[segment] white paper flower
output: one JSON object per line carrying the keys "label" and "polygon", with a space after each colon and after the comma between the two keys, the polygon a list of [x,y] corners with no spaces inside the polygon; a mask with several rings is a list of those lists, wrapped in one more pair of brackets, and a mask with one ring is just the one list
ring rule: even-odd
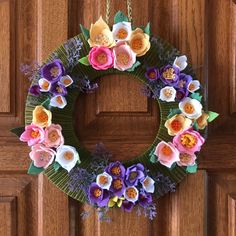
{"label": "white paper flower", "polygon": [[173,88],[175,87],[167,86],[161,89],[159,99],[163,101],[170,102],[176,101],[175,100],[176,94],[176,90]]}
{"label": "white paper flower", "polygon": [[139,196],[139,193],[137,188],[133,186],[129,186],[131,187],[127,187],[125,190],[124,195],[125,199],[129,201],[134,203],[138,200]]}
{"label": "white paper flower", "polygon": [[43,92],[47,92],[51,89],[51,85],[50,81],[46,80],[45,78],[41,78],[41,80],[40,78],[38,82],[40,89],[40,91]]}
{"label": "white paper flower", "polygon": [[198,119],[202,114],[202,106],[200,102],[198,100],[189,98],[190,97],[186,97],[186,98],[182,100],[179,104],[179,108],[183,114],[187,117],[191,119]]}
{"label": "white paper flower", "polygon": [[147,176],[146,177],[142,182],[142,185],[145,191],[149,193],[154,193],[155,188],[154,183],[155,185],[155,182],[151,177]]}
{"label": "white paper flower", "polygon": [[67,105],[67,101],[66,101],[65,97],[64,97],[60,95],[55,95],[57,96],[52,97],[50,101],[50,106],[57,107],[61,109],[62,109]]}
{"label": "white paper flower", "polygon": [[76,164],[79,160],[79,155],[75,148],[71,146],[67,145],[61,145],[58,149],[57,147],[57,152],[55,161],[57,162],[65,169],[69,172]]}
{"label": "white paper flower", "polygon": [[112,182],[112,177],[108,174],[106,172],[102,172],[104,173],[97,175],[96,180],[97,185],[103,189],[105,189],[109,190],[110,187]]}
{"label": "white paper flower", "polygon": [[60,80],[60,83],[66,87],[70,86],[73,82],[72,78],[68,75],[64,76],[62,76]]}
{"label": "white paper flower", "polygon": [[132,32],[131,23],[129,22],[120,22],[118,23],[113,25],[113,31],[112,29],[113,36],[116,41],[125,41],[129,40],[130,36]]}
{"label": "white paper flower", "polygon": [[179,68],[181,72],[183,70],[187,67],[188,64],[187,61],[187,57],[184,55],[182,56],[176,57],[176,59],[174,61],[173,66],[175,66]]}
{"label": "white paper flower", "polygon": [[190,82],[187,88],[189,92],[193,93],[199,89],[200,87],[200,82],[198,80],[194,80]]}

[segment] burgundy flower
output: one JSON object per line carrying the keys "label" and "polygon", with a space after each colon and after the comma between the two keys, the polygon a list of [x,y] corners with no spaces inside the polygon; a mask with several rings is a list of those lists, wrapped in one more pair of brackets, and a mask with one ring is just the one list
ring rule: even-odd
{"label": "burgundy flower", "polygon": [[57,83],[56,83],[52,85],[52,87],[50,91],[54,96],[58,95],[62,95],[63,96],[67,95],[67,90],[65,86],[61,84]]}
{"label": "burgundy flower", "polygon": [[126,212],[131,212],[134,206],[134,203],[133,203],[129,201],[126,201],[126,200],[122,202],[122,204],[121,208]]}
{"label": "burgundy flower", "polygon": [[40,89],[41,88],[37,85],[32,85],[29,89],[29,93],[30,93],[34,96],[39,96],[41,94]]}

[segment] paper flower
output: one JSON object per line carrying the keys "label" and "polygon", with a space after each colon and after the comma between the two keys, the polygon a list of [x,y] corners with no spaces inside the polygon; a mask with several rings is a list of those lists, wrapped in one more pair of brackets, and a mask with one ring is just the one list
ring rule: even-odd
{"label": "paper flower", "polygon": [[50,126],[45,129],[45,132],[44,145],[48,147],[55,148],[59,147],[60,145],[64,144],[64,139],[62,133],[62,127],[60,125],[56,124],[51,124]]}
{"label": "paper flower", "polygon": [[39,85],[33,85],[28,89],[30,90],[28,90],[31,95],[35,96],[39,96],[41,93]]}
{"label": "paper flower", "polygon": [[29,143],[28,144],[28,146],[31,146],[36,144],[41,143],[43,142],[45,133],[43,129],[43,128],[40,127],[32,124],[25,127],[25,131],[21,134],[20,139],[20,141]]}
{"label": "paper flower", "polygon": [[176,59],[174,61],[173,66],[178,67],[180,71],[184,70],[187,66],[188,65],[187,61],[187,57],[184,55],[182,56],[176,57]]}
{"label": "paper flower", "polygon": [[44,78],[40,78],[42,79],[39,79],[38,83],[40,88],[40,91],[43,92],[49,92],[51,88],[51,82]]}
{"label": "paper flower", "polygon": [[109,192],[106,190],[104,190],[95,183],[92,183],[89,188],[88,195],[89,199],[91,204],[96,204],[100,207],[104,207],[107,206],[109,199]]}
{"label": "paper flower", "polygon": [[37,105],[33,111],[33,117],[32,124],[42,127],[46,127],[51,125],[52,114],[51,111],[48,110],[41,105],[38,106]]}
{"label": "paper flower", "polygon": [[185,97],[179,104],[179,108],[184,115],[191,119],[198,119],[202,114],[202,106],[200,102],[198,100],[189,98],[190,97]]}
{"label": "paper flower", "polygon": [[178,84],[179,78],[179,69],[177,67],[169,65],[166,66],[161,68],[160,73],[160,77],[163,83],[169,86],[176,86]]}
{"label": "paper flower", "polygon": [[62,76],[59,81],[59,83],[65,86],[66,87],[70,86],[73,82],[73,79],[68,75],[64,76]]}
{"label": "paper flower", "polygon": [[120,197],[122,196],[125,190],[125,186],[124,182],[122,178],[116,178],[115,180],[114,178],[112,182],[109,190],[113,193],[113,195]]}
{"label": "paper flower", "polygon": [[157,146],[154,153],[158,158],[158,161],[163,165],[169,168],[171,168],[172,164],[178,161],[179,161],[179,152],[173,144],[169,142],[170,143],[167,143],[163,141],[161,141]]}
{"label": "paper flower", "polygon": [[65,86],[61,84],[57,83],[56,83],[52,85],[51,88],[50,92],[55,96],[58,95],[64,96],[67,95],[67,90]]}
{"label": "paper flower", "polygon": [[196,121],[199,129],[201,130],[206,129],[204,128],[208,125],[208,121],[209,115],[207,113],[203,112],[202,113],[202,114]]}
{"label": "paper flower", "polygon": [[117,70],[124,71],[130,69],[136,61],[136,55],[131,49],[128,45],[124,44],[118,44],[117,46],[113,48],[114,56],[114,68],[119,69]]}
{"label": "paper flower", "polygon": [[155,187],[155,185],[154,187],[155,181],[151,178],[152,177],[146,176],[144,180],[142,181],[141,182],[143,188],[146,192],[150,193],[154,193]]}
{"label": "paper flower", "polygon": [[90,31],[90,37],[88,40],[90,47],[102,46],[109,47],[109,48],[115,46],[115,40],[113,39],[113,35],[105,21],[100,16],[99,20],[96,21],[95,24],[91,24]]}
{"label": "paper flower", "polygon": [[181,153],[193,154],[196,152],[200,151],[201,147],[203,144],[205,140],[204,139],[198,132],[193,130],[194,129],[187,129],[189,130],[185,130],[179,134],[174,137],[173,142],[174,144]]}
{"label": "paper flower", "polygon": [[129,40],[130,36],[132,32],[131,23],[129,22],[120,22],[118,23],[113,25],[113,27],[112,31],[114,39],[119,42],[120,41],[125,41]]}
{"label": "paper flower", "polygon": [[180,73],[178,82],[176,86],[176,88],[185,89],[187,90],[187,88],[189,84],[192,80],[192,77],[189,75],[182,73]]}
{"label": "paper flower", "polygon": [[189,92],[193,93],[199,89],[200,89],[200,82],[198,80],[194,80],[189,83],[187,88]]}
{"label": "paper flower", "polygon": [[69,172],[76,164],[79,160],[79,155],[75,148],[71,146],[67,145],[62,145],[58,148],[57,149],[56,157],[55,161],[57,162],[65,169]]}
{"label": "paper flower", "polygon": [[114,162],[109,163],[109,165],[105,168],[105,172],[106,172],[113,177],[116,178],[121,177],[119,178],[124,178],[125,174],[126,171],[124,166],[118,161]]}
{"label": "paper flower", "polygon": [[43,146],[45,145],[39,144],[35,144],[37,145],[32,146],[31,151],[29,154],[30,157],[34,164],[34,166],[39,167],[37,168],[42,168],[46,169],[53,161],[56,153],[53,149]]}
{"label": "paper flower", "polygon": [[125,199],[124,197],[118,198],[120,197],[117,196],[110,198],[108,203],[108,207],[115,207],[113,206],[121,207],[122,203]]}
{"label": "paper flower", "polygon": [[63,109],[67,104],[67,102],[64,96],[59,95],[55,95],[57,96],[52,97],[50,101],[50,106],[57,107],[61,109]]}
{"label": "paper flower", "polygon": [[174,136],[186,129],[190,127],[192,123],[192,120],[189,119],[184,116],[185,115],[180,114],[176,114],[165,122],[165,126],[168,130],[168,134],[171,136]]}
{"label": "paper flower", "polygon": [[61,61],[57,59],[55,59],[55,60],[45,65],[41,68],[41,73],[43,77],[44,78],[52,83],[57,82],[64,73],[65,71],[64,67]]}
{"label": "paper flower", "polygon": [[176,101],[181,101],[189,95],[189,93],[187,89],[183,88],[176,88]]}
{"label": "paper flower", "polygon": [[97,70],[106,70],[112,67],[113,67],[114,62],[114,58],[113,53],[109,48],[102,46],[98,46],[100,47],[94,47],[90,50],[89,54],[88,59],[92,67]]}
{"label": "paper flower", "polygon": [[169,86],[167,86],[165,87],[160,90],[160,94],[159,99],[163,101],[170,102],[174,102],[175,100],[176,95],[176,91],[173,87]]}
{"label": "paper flower", "polygon": [[154,81],[158,79],[160,75],[158,69],[154,67],[150,67],[152,68],[148,68],[145,74],[145,77],[150,81]]}
{"label": "paper flower", "polygon": [[104,173],[97,175],[96,180],[96,184],[103,189],[105,189],[109,190],[110,187],[112,182],[112,177],[108,174],[106,172],[102,172]]}
{"label": "paper flower", "polygon": [[140,163],[133,165],[127,168],[126,172],[125,183],[129,186],[134,186],[138,185],[138,182],[144,178],[144,166]]}
{"label": "paper flower", "polygon": [[137,201],[139,197],[139,193],[138,189],[134,186],[130,186],[126,188],[124,194],[125,199],[133,203],[135,203]]}
{"label": "paper flower", "polygon": [[122,202],[122,204],[121,208],[126,212],[131,212],[134,206],[134,203],[133,203],[129,201],[126,200]]}
{"label": "paper flower", "polygon": [[151,194],[143,192],[144,193],[140,193],[139,196],[139,205],[140,205],[145,208],[152,203],[152,198]]}
{"label": "paper flower", "polygon": [[134,53],[136,53],[137,57],[139,57],[145,55],[146,53],[150,48],[150,38],[148,34],[144,33],[142,29],[138,28],[136,28],[132,33],[130,37],[129,44]]}
{"label": "paper flower", "polygon": [[191,166],[195,164],[195,162],[196,158],[197,158],[195,154],[180,153],[180,161],[179,161],[176,163],[180,166]]}

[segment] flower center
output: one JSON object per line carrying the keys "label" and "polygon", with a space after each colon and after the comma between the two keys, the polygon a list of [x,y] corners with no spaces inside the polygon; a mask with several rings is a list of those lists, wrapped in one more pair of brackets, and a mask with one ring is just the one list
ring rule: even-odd
{"label": "flower center", "polygon": [[131,48],[134,50],[138,50],[142,49],[143,45],[142,39],[140,38],[136,38],[132,40],[131,43]]}
{"label": "flower center", "polygon": [[188,88],[189,88],[190,91],[193,91],[195,89],[195,85],[192,83],[191,83]]}
{"label": "flower center", "polygon": [[95,39],[95,42],[99,45],[104,45],[104,46],[109,44],[109,40],[108,36],[105,35],[101,33],[97,35]]}
{"label": "flower center", "polygon": [[50,69],[50,73],[52,77],[57,77],[58,76],[60,71],[58,67],[56,66],[55,66]]}
{"label": "flower center", "polygon": [[130,56],[125,52],[120,52],[119,54],[118,52],[117,58],[117,62],[123,65],[127,65],[128,64],[130,60]]}
{"label": "flower center", "polygon": [[48,162],[51,158],[50,154],[46,152],[42,151],[41,151],[39,155],[40,160],[43,161]]}
{"label": "flower center", "polygon": [[150,183],[149,179],[146,178],[143,182],[144,186],[147,187]]}
{"label": "flower center", "polygon": [[97,190],[96,188],[93,192],[93,195],[97,198],[101,196],[102,195],[102,191],[101,190],[97,188]]}
{"label": "flower center", "polygon": [[54,142],[58,140],[59,136],[57,131],[56,130],[54,130],[50,132],[49,131],[48,138],[51,142]]}
{"label": "flower center", "polygon": [[174,120],[171,122],[171,126],[172,130],[174,130],[176,132],[180,131],[182,127],[182,125],[180,121],[178,120]]}
{"label": "flower center", "polygon": [[169,68],[165,70],[162,74],[164,78],[168,80],[172,80],[175,79],[175,75],[176,77],[175,72],[173,68]]}
{"label": "flower center", "polygon": [[188,163],[191,159],[191,155],[186,153],[181,153],[180,156],[180,161],[184,163]]}
{"label": "flower center", "polygon": [[171,155],[173,151],[172,150],[169,146],[165,145],[164,146],[162,149],[162,153],[166,156],[170,156]]}
{"label": "flower center", "polygon": [[123,39],[127,38],[128,34],[129,33],[125,30],[127,29],[122,28],[118,30],[116,36],[118,39]]}
{"label": "flower center", "polygon": [[57,85],[56,90],[58,93],[62,93],[63,91],[63,90],[59,85],[58,87]]}
{"label": "flower center", "polygon": [[68,161],[72,160],[74,155],[73,154],[72,152],[68,151],[66,151],[63,156],[65,160],[66,159]]}
{"label": "flower center", "polygon": [[40,112],[37,116],[37,117],[40,122],[46,122],[48,119],[48,114],[47,116],[46,112],[42,112],[44,111]]}
{"label": "flower center", "polygon": [[173,91],[170,89],[164,89],[163,94],[164,92],[165,97],[169,98],[173,95]]}
{"label": "flower center", "polygon": [[196,145],[197,141],[197,138],[191,134],[185,134],[181,135],[181,144],[186,147],[188,148],[192,148]]}
{"label": "flower center", "polygon": [[47,90],[49,86],[49,82],[47,81],[43,81],[42,85],[40,86],[45,90]]}
{"label": "flower center", "polygon": [[156,73],[153,71],[149,73],[148,76],[149,78],[154,79],[156,78]]}
{"label": "flower center", "polygon": [[178,84],[179,87],[182,88],[185,86],[186,82],[187,81],[181,80],[180,80]]}
{"label": "flower center", "polygon": [[114,189],[118,190],[122,189],[123,185],[122,181],[119,179],[115,179],[115,181],[114,179],[112,184],[114,188]]}
{"label": "flower center", "polygon": [[100,53],[97,57],[97,59],[98,63],[102,65],[107,63],[108,59],[106,54],[104,53]]}
{"label": "flower center", "polygon": [[119,166],[116,166],[111,168],[111,173],[118,176],[119,174],[120,176],[121,170]]}
{"label": "flower center", "polygon": [[99,179],[99,183],[103,185],[107,184],[108,182],[108,178],[105,176],[100,176]]}
{"label": "flower center", "polygon": [[187,102],[184,106],[184,111],[189,114],[193,114],[195,110],[193,105],[191,103]]}
{"label": "flower center", "polygon": [[133,188],[130,188],[126,189],[126,195],[131,199],[135,199],[137,196],[137,191]]}
{"label": "flower center", "polygon": [[138,175],[139,174],[135,171],[132,171],[129,176],[129,180],[133,180],[136,179],[136,178]]}
{"label": "flower center", "polygon": [[56,102],[61,105],[62,103],[63,105],[63,102],[61,96],[57,96],[59,97],[56,97]]}
{"label": "flower center", "polygon": [[31,135],[32,138],[36,138],[40,137],[40,135],[39,131],[35,130],[37,131],[32,131],[30,135]]}
{"label": "flower center", "polygon": [[71,82],[71,80],[69,79],[64,79],[63,83],[66,85],[69,85]]}

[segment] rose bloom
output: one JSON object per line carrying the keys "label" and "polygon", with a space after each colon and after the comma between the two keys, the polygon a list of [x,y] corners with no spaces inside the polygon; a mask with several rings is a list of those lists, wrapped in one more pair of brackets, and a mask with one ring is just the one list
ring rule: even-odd
{"label": "rose bloom", "polygon": [[190,128],[190,129],[184,131],[174,137],[173,142],[174,144],[178,149],[181,153],[193,154],[196,152],[200,151],[201,147],[203,144],[205,140],[204,139],[198,132]]}
{"label": "rose bloom", "polygon": [[176,163],[180,166],[191,166],[195,164],[195,162],[196,158],[197,158],[195,154],[180,153],[180,161]]}
{"label": "rose bloom", "polygon": [[146,53],[150,48],[150,36],[145,33],[144,33],[142,29],[138,28],[132,32],[132,33],[130,37],[129,44],[131,48],[137,55],[137,57],[139,57],[145,55]]}
{"label": "rose bloom", "polygon": [[180,160],[179,157],[179,152],[173,144],[169,142],[170,143],[167,143],[163,141],[159,142],[154,153],[158,158],[158,161],[163,165],[169,168],[171,168],[172,164]]}
{"label": "rose bloom", "polygon": [[202,113],[202,114],[196,121],[199,129],[201,130],[205,128],[208,124],[208,121],[207,121],[209,117],[209,115],[207,113],[203,112]]}
{"label": "rose bloom", "polygon": [[109,48],[102,46],[98,46],[100,47],[95,47],[90,50],[88,59],[92,67],[97,70],[106,70],[112,67],[113,67],[114,59],[113,53]]}
{"label": "rose bloom", "polygon": [[53,149],[43,146],[45,145],[39,144],[35,144],[37,145],[32,146],[32,149],[29,155],[33,162],[35,166],[39,168],[43,168],[46,169],[53,161],[54,157],[56,153]]}
{"label": "rose bloom", "polygon": [[32,123],[35,125],[42,127],[46,127],[51,125],[52,114],[51,111],[50,111],[46,109],[41,105],[38,106],[37,105],[33,111],[33,118]]}
{"label": "rose bloom", "polygon": [[168,134],[171,136],[174,136],[186,129],[190,127],[192,123],[192,121],[184,116],[185,115],[180,114],[176,114],[165,122],[165,126],[168,130]]}
{"label": "rose bloom", "polygon": [[45,129],[45,137],[44,142],[45,146],[49,147],[56,148],[63,144],[64,144],[64,139],[62,133],[62,129],[60,125],[56,124],[51,124],[50,126]]}
{"label": "rose bloom", "polygon": [[112,32],[111,32],[109,27],[104,20],[103,20],[101,16],[98,21],[95,22],[95,24],[91,24],[90,31],[90,37],[88,40],[90,47],[102,46],[109,47],[109,48],[115,46],[115,40],[114,40]]}

